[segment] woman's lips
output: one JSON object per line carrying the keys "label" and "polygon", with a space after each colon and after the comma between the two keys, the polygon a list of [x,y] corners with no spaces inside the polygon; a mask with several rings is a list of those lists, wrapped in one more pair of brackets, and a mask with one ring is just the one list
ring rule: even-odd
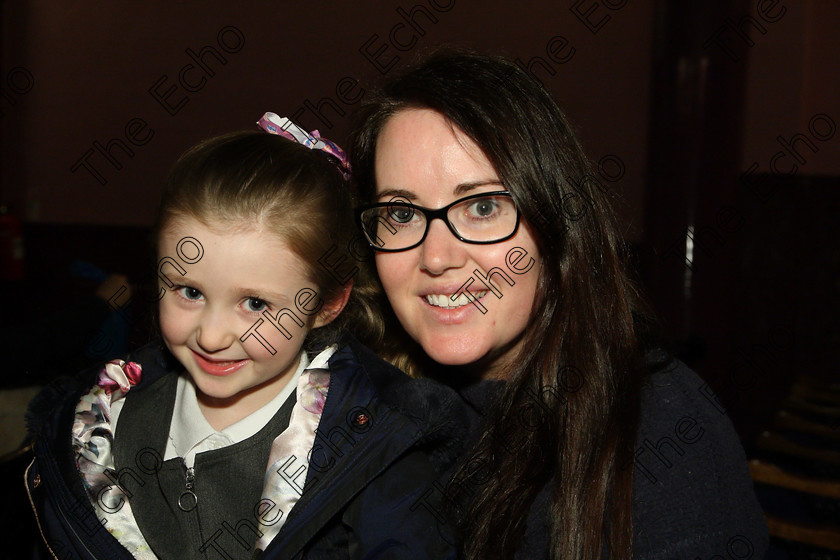
{"label": "woman's lips", "polygon": [[487,290],[472,292],[473,298],[469,298],[462,292],[453,302],[451,298],[454,293],[446,294],[445,292],[435,294],[427,293],[419,297],[425,310],[433,317],[436,323],[448,325],[454,325],[464,323],[476,312],[480,312],[484,306],[476,303],[486,297]]}
{"label": "woman's lips", "polygon": [[453,294],[449,295],[445,294],[427,294],[423,296],[429,305],[446,309],[457,308],[472,304],[472,302],[483,298],[488,290],[481,290],[468,294],[462,291],[456,296]]}
{"label": "woman's lips", "polygon": [[218,376],[225,376],[233,373],[248,363],[249,359],[235,360],[214,360],[207,358],[196,352],[192,351],[195,358],[196,362],[202,370],[211,375]]}

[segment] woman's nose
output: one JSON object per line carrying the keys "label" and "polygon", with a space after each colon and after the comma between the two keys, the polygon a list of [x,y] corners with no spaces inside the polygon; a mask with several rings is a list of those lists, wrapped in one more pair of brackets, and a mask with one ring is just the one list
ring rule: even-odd
{"label": "woman's nose", "polygon": [[229,348],[238,337],[238,336],[231,327],[234,323],[233,318],[228,318],[219,310],[212,309],[208,307],[203,311],[196,335],[197,342],[201,349],[208,353],[214,353]]}
{"label": "woman's nose", "polygon": [[435,219],[431,221],[427,235],[420,247],[420,268],[436,276],[442,274],[450,269],[463,267],[466,263],[466,249],[463,243],[457,239],[442,220]]}

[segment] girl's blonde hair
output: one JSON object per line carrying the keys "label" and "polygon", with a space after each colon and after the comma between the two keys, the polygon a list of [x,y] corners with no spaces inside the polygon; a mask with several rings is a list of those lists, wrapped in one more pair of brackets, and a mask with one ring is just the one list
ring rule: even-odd
{"label": "girl's blonde hair", "polygon": [[376,292],[372,286],[372,267],[363,243],[356,231],[352,215],[355,196],[329,155],[306,147],[285,138],[260,131],[232,133],[205,140],[184,153],[174,165],[167,178],[154,229],[154,240],[180,219],[193,218],[208,227],[221,228],[257,227],[276,235],[307,265],[309,278],[318,288],[318,294],[325,303],[340,295],[347,282],[354,281],[354,287],[345,310],[334,322],[311,333],[306,344],[312,349],[335,341],[343,328],[349,329],[364,342],[382,338],[383,323],[374,300]]}

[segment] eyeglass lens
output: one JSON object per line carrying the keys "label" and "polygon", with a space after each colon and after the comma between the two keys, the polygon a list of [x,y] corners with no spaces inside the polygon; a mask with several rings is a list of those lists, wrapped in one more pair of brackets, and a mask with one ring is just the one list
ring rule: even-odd
{"label": "eyeglass lens", "polygon": [[[446,216],[449,225],[464,241],[489,242],[504,239],[513,233],[517,224],[517,212],[514,202],[509,196],[499,195],[490,195],[482,197],[470,198],[450,207]],[[429,226],[429,222],[423,210],[408,203],[394,202],[387,205],[369,209],[362,214],[362,222],[368,239],[379,248],[390,250],[410,247],[419,243],[423,238]]]}

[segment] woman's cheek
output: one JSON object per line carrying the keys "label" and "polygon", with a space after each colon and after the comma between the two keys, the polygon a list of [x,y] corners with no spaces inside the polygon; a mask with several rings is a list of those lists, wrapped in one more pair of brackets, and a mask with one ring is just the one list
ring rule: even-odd
{"label": "woman's cheek", "polygon": [[375,253],[375,265],[380,281],[385,289],[387,295],[393,268],[392,261],[393,254],[381,253]]}
{"label": "woman's cheek", "polygon": [[417,267],[416,258],[412,259],[411,255],[415,251],[410,251],[402,253],[376,253],[375,260],[378,275],[381,283],[392,306],[396,310],[399,305],[402,293],[408,291],[410,285],[411,271]]}

